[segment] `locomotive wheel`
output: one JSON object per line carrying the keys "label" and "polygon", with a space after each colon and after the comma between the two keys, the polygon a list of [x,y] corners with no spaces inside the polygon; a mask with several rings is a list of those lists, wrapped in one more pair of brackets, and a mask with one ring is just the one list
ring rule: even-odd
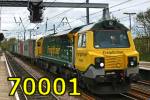
{"label": "locomotive wheel", "polygon": [[78,84],[80,88],[85,89],[86,89],[86,85],[83,79],[83,78],[79,72],[77,72]]}
{"label": "locomotive wheel", "polygon": [[91,92],[93,92],[95,90],[94,87],[95,84],[93,84],[94,82],[93,83],[89,82],[87,82],[86,85],[86,89]]}

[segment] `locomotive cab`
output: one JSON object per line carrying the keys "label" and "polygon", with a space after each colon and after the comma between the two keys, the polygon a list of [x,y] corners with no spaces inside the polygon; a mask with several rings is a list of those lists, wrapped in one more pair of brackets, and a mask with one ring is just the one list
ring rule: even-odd
{"label": "locomotive cab", "polygon": [[[89,89],[90,87],[90,91],[97,93],[102,92],[99,94],[103,94],[107,93],[113,94],[125,92],[129,89],[130,80],[136,79],[139,69],[138,70],[139,59],[139,55],[135,48],[133,40],[131,36],[131,32],[125,27],[121,24],[115,21],[111,20],[106,20],[108,21],[105,21],[90,25],[84,27],[78,32],[78,36],[75,37],[75,42],[76,40],[75,47],[75,67],[83,74],[81,74],[84,78],[85,84]],[[104,85],[108,84],[108,87],[103,87],[99,85],[102,84]],[[97,85],[101,87],[98,89]],[[100,90],[101,91],[96,91],[96,90]]]}

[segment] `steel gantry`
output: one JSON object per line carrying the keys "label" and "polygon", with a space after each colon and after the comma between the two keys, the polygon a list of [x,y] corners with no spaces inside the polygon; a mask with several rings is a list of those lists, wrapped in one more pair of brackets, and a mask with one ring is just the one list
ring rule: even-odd
{"label": "steel gantry", "polygon": [[[61,8],[59,7],[68,8],[86,8],[86,20],[88,25],[90,23],[89,18],[90,17],[89,14],[89,8],[100,8],[102,9],[103,7],[103,19],[108,19],[110,18],[109,11],[109,7],[108,3],[89,3],[89,0],[85,0],[87,1],[84,3],[79,3],[63,2],[43,2],[43,0],[0,0],[0,6],[3,7],[27,7],[30,13],[30,22],[34,23],[38,23],[42,22],[43,18],[42,16],[43,12],[43,8],[46,7],[56,7]],[[24,34],[24,41],[25,39],[25,32]]]}
{"label": "steel gantry", "polygon": [[103,8],[105,9],[103,14],[106,14],[102,16],[104,17],[108,17],[109,15],[109,13],[105,13],[109,11],[107,8],[109,7],[108,3],[89,3],[89,0],[85,0],[87,1],[84,3],[79,3],[63,2],[43,2],[43,0],[1,0],[0,2],[0,6],[3,7],[29,7],[29,5],[30,3],[28,2],[32,2],[33,5],[38,5],[39,1],[40,2],[40,6],[43,7],[57,7],[61,8],[59,7],[68,8],[86,8],[87,10],[86,9],[87,17],[86,15],[87,19],[87,24],[89,24],[89,8]]}
{"label": "steel gantry", "polygon": [[[42,2],[41,6],[42,5],[44,7],[58,7],[73,8],[108,8],[108,4],[106,3],[78,3],[64,2]],[[0,6],[11,7],[27,7],[28,6],[28,2],[30,1],[26,0],[3,0],[1,1],[0,2]],[[32,1],[35,3],[38,3],[34,1]]]}

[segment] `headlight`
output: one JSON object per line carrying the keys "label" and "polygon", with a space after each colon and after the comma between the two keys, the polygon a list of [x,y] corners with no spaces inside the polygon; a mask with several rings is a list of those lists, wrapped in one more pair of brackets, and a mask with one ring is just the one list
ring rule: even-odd
{"label": "headlight", "polygon": [[98,68],[104,68],[105,64],[104,62],[104,58],[100,57],[102,58],[95,58],[95,67]]}
{"label": "headlight", "polygon": [[134,66],[134,61],[131,61],[130,64],[132,66]]}
{"label": "headlight", "polygon": [[138,62],[137,64],[137,57],[128,57],[128,67],[133,67],[137,66]]}
{"label": "headlight", "polygon": [[103,68],[104,67],[104,63],[100,63],[100,67]]}

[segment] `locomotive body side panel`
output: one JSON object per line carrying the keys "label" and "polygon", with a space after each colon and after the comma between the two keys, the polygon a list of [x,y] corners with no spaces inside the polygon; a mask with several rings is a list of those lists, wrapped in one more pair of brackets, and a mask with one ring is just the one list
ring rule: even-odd
{"label": "locomotive body side panel", "polygon": [[72,63],[72,50],[71,46],[72,48],[72,43],[67,36],[60,36],[54,37],[56,36],[52,36],[50,37],[45,37],[43,43],[43,52],[42,57],[52,61],[55,61],[60,64],[63,65],[69,63],[67,64]]}

